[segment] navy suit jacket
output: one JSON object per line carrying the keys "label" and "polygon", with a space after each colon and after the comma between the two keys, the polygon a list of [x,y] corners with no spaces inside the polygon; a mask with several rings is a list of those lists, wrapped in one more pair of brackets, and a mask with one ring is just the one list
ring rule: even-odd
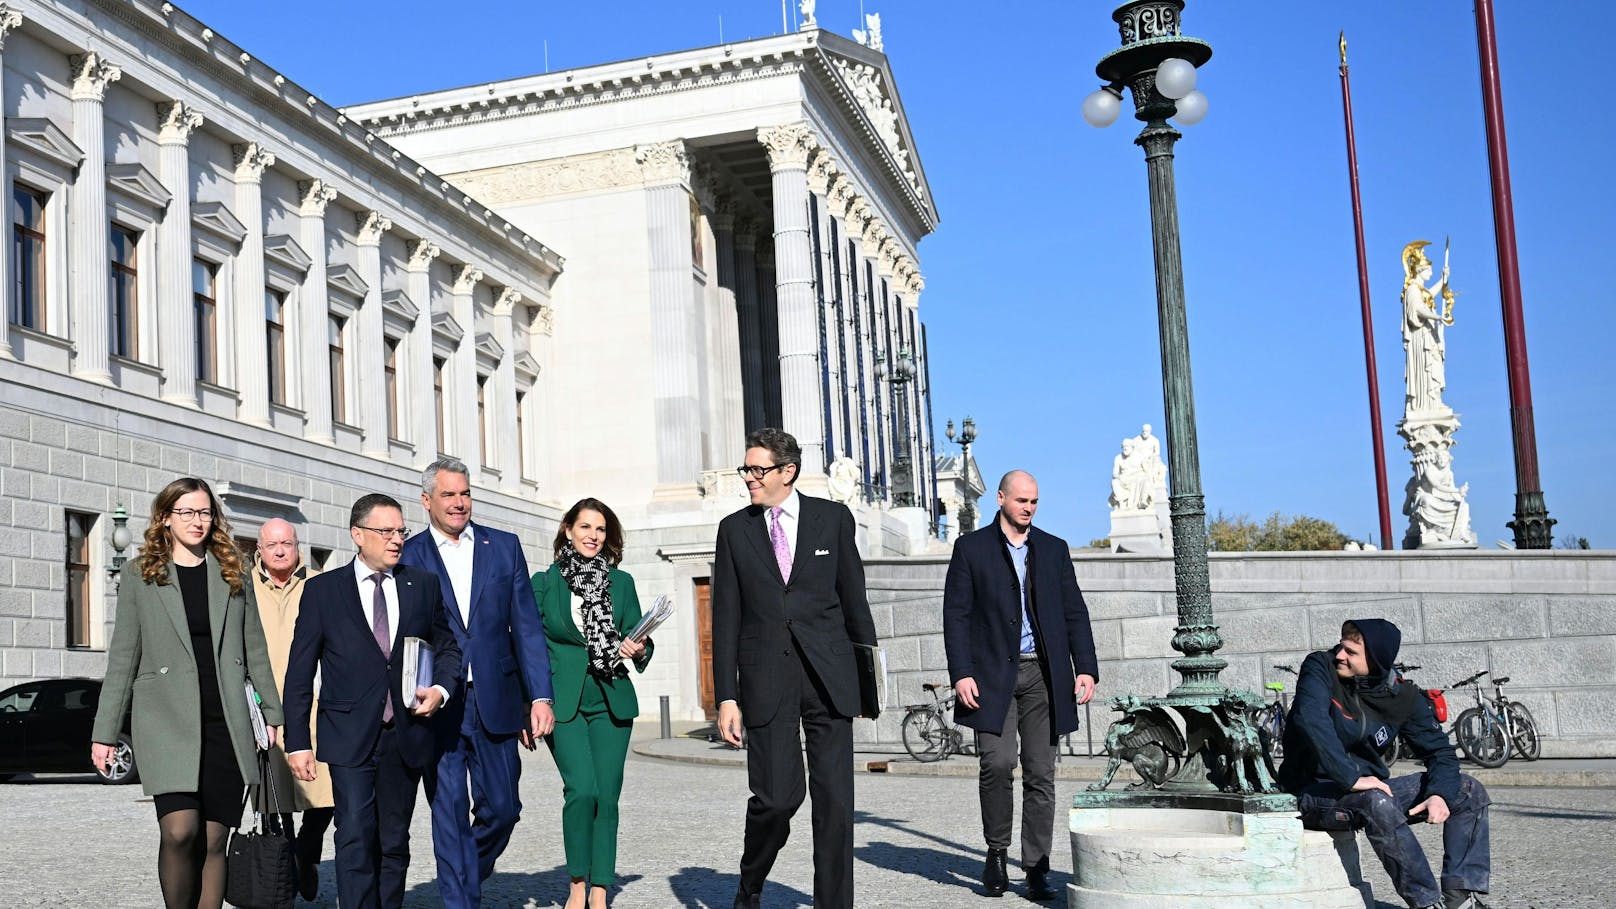
{"label": "navy suit jacket", "polygon": [[384,660],[369,623],[370,606],[362,602],[352,563],[306,580],[293,637],[285,680],[286,752],[311,749],[309,718],[316,667],[321,671],[316,758],[334,766],[361,766],[373,752],[382,726],[384,692],[391,697],[401,756],[410,767],[426,767],[435,759],[433,721],[412,715],[402,698],[402,639],[407,636],[422,638],[434,646],[434,683],[456,692],[461,674],[461,653],[444,608],[435,576],[400,564],[394,571],[399,613],[390,659]]}
{"label": "navy suit jacket", "polygon": [[[962,725],[996,734],[1001,732],[1017,679],[1021,636],[1021,589],[997,514],[991,524],[961,537],[955,544],[945,583],[943,609],[945,650],[951,683],[970,676],[978,683],[979,707],[974,710],[956,702],[955,720]],[[1075,674],[1087,674],[1098,679],[1098,667],[1087,609],[1076,581],[1068,545],[1061,539],[1032,526],[1028,538],[1028,600],[1036,644],[1051,692],[1051,705],[1057,736],[1077,729]]]}
{"label": "navy suit jacket", "polygon": [[[432,572],[438,581],[450,625],[473,675],[470,697],[475,697],[483,728],[492,735],[512,735],[528,727],[529,707],[533,700],[553,698],[552,676],[542,615],[535,601],[523,550],[516,535],[473,523],[474,548],[469,621],[462,620],[462,612],[431,530],[416,533],[405,543],[400,563]],[[450,689],[458,697],[467,696],[463,689]]]}

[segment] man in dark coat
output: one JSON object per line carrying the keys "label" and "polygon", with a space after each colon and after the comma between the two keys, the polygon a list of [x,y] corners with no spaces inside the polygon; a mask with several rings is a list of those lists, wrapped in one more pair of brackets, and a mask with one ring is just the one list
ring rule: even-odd
{"label": "man in dark coat", "polygon": [[1007,857],[1013,817],[1013,772],[1019,756],[1024,775],[1021,859],[1030,898],[1044,901],[1056,896],[1047,883],[1054,814],[1054,773],[1057,738],[1078,728],[1077,705],[1091,700],[1099,672],[1087,610],[1078,586],[1067,542],[1031,526],[1038,504],[1038,486],[1031,474],[1017,470],[1005,474],[998,489],[999,514],[990,525],[961,537],[955,545],[944,588],[944,642],[950,677],[957,696],[955,722],[975,729],[980,764],[979,791],[984,832],[988,850],[982,884],[991,895],[1002,895],[1008,887]]}
{"label": "man in dark coat", "polygon": [[[1300,798],[1304,824],[1311,829],[1363,829],[1402,898],[1412,907],[1428,909],[1487,909],[1477,895],[1488,891],[1490,876],[1488,793],[1473,777],[1459,773],[1455,749],[1442,730],[1427,696],[1394,670],[1402,634],[1395,624],[1383,619],[1357,619],[1343,624],[1340,642],[1333,650],[1310,653],[1303,662],[1284,737],[1285,759],[1278,772],[1279,785]],[[1440,889],[1409,823],[1443,824],[1444,860]],[[1393,779],[1379,752],[1399,734],[1428,769]]]}

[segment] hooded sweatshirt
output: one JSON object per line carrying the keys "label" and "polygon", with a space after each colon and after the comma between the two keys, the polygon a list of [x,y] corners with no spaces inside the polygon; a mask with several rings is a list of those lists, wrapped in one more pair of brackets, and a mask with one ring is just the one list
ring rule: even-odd
{"label": "hooded sweatshirt", "polygon": [[1395,624],[1382,619],[1356,619],[1352,622],[1361,632],[1370,673],[1343,680],[1336,675],[1335,657],[1340,648],[1311,653],[1303,662],[1284,737],[1285,757],[1277,775],[1280,786],[1293,794],[1309,793],[1334,797],[1347,793],[1361,776],[1388,778],[1391,774],[1378,753],[1399,734],[1427,768],[1423,776],[1420,800],[1436,794],[1452,805],[1460,792],[1457,754],[1437,721],[1428,698],[1415,684],[1401,678],[1394,670],[1402,634]]}

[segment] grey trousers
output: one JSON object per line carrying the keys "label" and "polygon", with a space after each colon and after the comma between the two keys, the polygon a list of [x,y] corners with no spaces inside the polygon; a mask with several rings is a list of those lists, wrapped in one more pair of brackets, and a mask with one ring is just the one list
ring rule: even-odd
{"label": "grey trousers", "polygon": [[1022,660],[1002,732],[997,734],[978,731],[975,738],[980,761],[979,790],[984,836],[989,848],[1007,849],[1010,843],[1013,818],[1013,772],[1019,758],[1023,773],[1022,786],[1021,865],[1024,870],[1048,870],[1054,819],[1056,740],[1053,730],[1050,693],[1038,660]]}

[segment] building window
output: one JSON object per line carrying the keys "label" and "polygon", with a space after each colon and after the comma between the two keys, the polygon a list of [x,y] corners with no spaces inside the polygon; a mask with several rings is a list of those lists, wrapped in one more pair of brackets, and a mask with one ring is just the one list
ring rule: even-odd
{"label": "building window", "polygon": [[21,185],[15,185],[13,196],[14,227],[11,264],[13,280],[10,297],[9,319],[14,324],[39,331],[46,330],[45,295],[45,257],[46,253],[45,216],[48,198],[46,194]]}
{"label": "building window", "polygon": [[384,369],[388,436],[395,439],[399,438],[399,407],[397,377],[397,352],[400,341],[394,338],[385,338],[384,343]]}
{"label": "building window", "polygon": [[218,265],[199,259],[193,259],[193,291],[196,356],[196,377],[200,381],[217,385],[218,353],[216,333],[217,298],[217,279]]}
{"label": "building window", "polygon": [[338,316],[328,316],[329,379],[332,417],[337,423],[346,423],[346,391],[343,334],[346,322]]}
{"label": "building window", "polygon": [[443,374],[446,361],[445,358],[433,357],[433,368],[434,397],[436,418],[436,436],[437,449],[440,454],[446,453],[446,427],[443,384]]}
{"label": "building window", "polygon": [[287,400],[286,389],[285,315],[286,294],[273,290],[265,290],[265,306],[268,382],[271,403],[285,405]]}
{"label": "building window", "polygon": [[518,465],[518,476],[524,479],[529,478],[528,463],[527,439],[524,428],[524,413],[528,396],[524,393],[517,395],[515,413],[515,425],[517,441]]}
{"label": "building window", "polygon": [[110,354],[132,360],[138,358],[137,282],[138,278],[136,252],[139,234],[117,225],[111,225],[109,233],[109,252]]}
{"label": "building window", "polygon": [[91,647],[91,591],[90,542],[96,518],[94,514],[66,511],[66,578],[67,646],[77,648]]}
{"label": "building window", "polygon": [[487,422],[486,401],[486,393],[487,376],[479,376],[477,382],[477,415],[479,430],[479,463],[486,465],[490,463],[488,455],[489,451],[488,436],[489,427]]}

